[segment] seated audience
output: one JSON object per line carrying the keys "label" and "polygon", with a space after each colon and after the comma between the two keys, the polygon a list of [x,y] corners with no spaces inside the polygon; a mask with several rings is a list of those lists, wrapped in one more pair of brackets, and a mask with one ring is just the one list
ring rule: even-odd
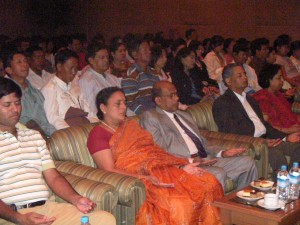
{"label": "seated audience", "polygon": [[113,172],[131,176],[141,179],[146,188],[146,200],[140,209],[136,220],[136,224],[152,224],[197,224],[200,222],[207,225],[221,224],[218,210],[211,203],[215,200],[223,196],[223,192],[222,187],[215,177],[198,167],[199,163],[189,163],[187,159],[175,157],[163,150],[154,142],[150,133],[142,129],[135,120],[126,120],[126,99],[122,90],[116,87],[110,87],[99,92],[96,98],[96,102],[98,109],[98,117],[101,121],[100,125],[93,128],[89,135],[87,143],[88,148],[97,166],[103,169]]}
{"label": "seated audience", "polygon": [[257,92],[253,95],[254,99],[258,102],[260,109],[264,115],[264,119],[270,123],[273,127],[285,133],[292,133],[300,131],[300,115],[294,114],[291,110],[291,105],[281,91],[283,84],[283,80],[282,75],[281,66],[277,64],[266,64],[262,69],[259,78],[259,83],[263,89]]}
{"label": "seated audience", "polygon": [[4,59],[0,58],[0,77],[5,77],[5,70],[3,60]]}
{"label": "seated audience", "polygon": [[123,88],[128,104],[128,108],[138,115],[142,112],[155,106],[151,99],[151,91],[154,83],[159,82],[159,76],[155,75],[149,64],[151,60],[151,51],[148,42],[138,39],[134,39],[129,47],[129,54],[135,61],[134,65],[128,69],[127,75],[128,76],[121,81],[121,87]]}
{"label": "seated audience", "polygon": [[249,64],[255,71],[258,76],[259,76],[261,68],[266,64],[266,58],[268,57],[269,49],[269,40],[265,38],[258,38],[254,40],[253,40],[250,45],[251,53],[253,57],[250,63]]}
{"label": "seated audience", "polygon": [[[239,63],[243,66],[244,70],[245,70],[248,81],[248,85],[245,89],[244,92],[248,94],[252,94],[261,89],[260,85],[259,87],[257,76],[254,69],[248,65],[247,66],[246,62],[248,58],[248,48],[241,44],[236,44],[233,48],[233,58],[234,62]],[[222,81],[220,84],[220,91],[222,94],[227,90],[227,86]],[[219,72],[222,73],[223,69]]]}
{"label": "seated audience", "polygon": [[[109,213],[102,211],[91,212],[95,209],[96,204],[90,200],[78,194],[57,170],[47,148],[45,141],[37,131],[29,129],[19,122],[20,116],[22,110],[21,103],[22,92],[19,86],[9,79],[4,78],[0,78],[0,161],[1,165],[0,184],[0,217],[6,221],[1,220],[0,224],[56,224],[60,225],[69,224],[78,224],[82,215],[87,213],[92,224],[116,225],[114,217]],[[54,202],[55,196],[51,196],[52,191],[58,196],[71,204]]]}
{"label": "seated audience", "polygon": [[226,65],[229,64],[233,63],[234,62],[233,53],[233,48],[236,43],[236,41],[232,38],[229,38],[225,39],[224,44],[224,48],[223,48],[225,55],[224,53],[225,62],[226,60]]}
{"label": "seated audience", "polygon": [[297,70],[297,69],[291,60],[288,56],[288,54],[290,50],[290,45],[289,38],[282,37],[278,37],[274,42],[274,48],[276,52],[276,59],[275,63],[280,65],[283,66],[283,78],[288,81],[291,85],[300,86],[300,74]]}
{"label": "seated audience", "polygon": [[226,61],[223,54],[224,39],[222,36],[216,35],[212,37],[210,41],[210,47],[211,51],[205,56],[204,61],[206,65],[209,75],[210,78],[217,81],[219,83],[221,80],[221,76],[218,75],[217,72],[218,69],[223,67],[226,65]]}
{"label": "seated audience", "polygon": [[172,71],[174,68],[174,61],[177,54],[179,50],[185,47],[186,47],[186,42],[181,38],[179,38],[172,43],[171,47],[171,51],[167,56],[167,63],[165,67],[165,71],[168,72],[172,72]]}
{"label": "seated audience", "polygon": [[97,109],[95,105],[95,98],[98,92],[104,88],[112,86],[116,86],[120,87],[120,79],[113,75],[106,72],[109,68],[109,52],[106,46],[102,44],[95,43],[91,43],[87,49],[87,53],[86,57],[89,64],[89,68],[84,72],[79,80],[79,84],[84,97],[87,101],[89,105],[91,111],[89,112],[95,115],[97,114]]}
{"label": "seated audience", "polygon": [[78,55],[79,59],[79,70],[83,69],[87,64],[86,60],[86,54],[83,50],[82,40],[81,39],[80,35],[72,35],[69,37],[68,44],[68,48],[73,51]]}
{"label": "seated audience", "polygon": [[295,41],[291,43],[291,50],[292,56],[291,54],[290,58],[292,62],[296,68],[299,74],[300,72],[300,40],[296,41]]}
{"label": "seated audience", "polygon": [[204,40],[203,38],[203,42],[204,50],[203,57],[204,57],[210,52],[210,48],[211,38],[205,38]]}
{"label": "seated audience", "polygon": [[11,52],[7,57],[5,68],[6,72],[13,81],[19,85],[22,91],[22,97],[21,101],[22,105],[22,111],[21,115],[20,122],[26,125],[28,128],[33,129],[40,131],[44,135],[50,137],[55,130],[55,127],[50,124],[47,119],[46,114],[44,110],[44,98],[40,91],[32,86],[28,80],[26,79],[28,75],[29,71],[29,65],[26,57],[23,53],[19,52]]}
{"label": "seated audience", "polygon": [[232,178],[235,182],[237,189],[241,189],[249,185],[251,181],[257,179],[257,169],[254,160],[248,156],[238,156],[247,150],[243,148],[229,149],[227,150],[221,147],[212,145],[211,143],[206,141],[204,137],[200,134],[198,129],[189,113],[178,110],[179,99],[177,95],[177,91],[174,85],[167,81],[160,81],[155,84],[152,91],[152,98],[156,104],[156,108],[145,112],[142,115],[140,121],[141,126],[152,134],[154,141],[163,149],[174,155],[189,159],[190,162],[200,162],[200,167],[215,175],[225,190],[225,182],[227,177]]}
{"label": "seated audience", "polygon": [[70,126],[78,126],[84,124],[84,123],[97,122],[98,120],[95,114],[92,113],[88,104],[82,94],[78,84],[78,57],[76,53],[68,49],[58,51],[55,56],[56,75],[46,84],[42,90],[45,100],[44,107],[48,120],[57,130],[69,127]]}
{"label": "seated audience", "polygon": [[195,67],[195,70],[198,72],[201,79],[205,86],[209,86],[208,85],[213,87],[214,85],[217,89],[218,87],[218,83],[214,80],[210,78],[208,73],[207,68],[203,60],[200,60],[204,50],[202,45],[201,42],[197,41],[192,41],[190,44],[189,48],[194,51],[196,57],[195,58],[195,62],[197,67]]}
{"label": "seated audience", "polygon": [[203,44],[199,41],[191,41],[189,47],[191,49],[194,51],[196,57],[195,58],[196,65],[200,68],[203,67],[205,67],[206,72],[207,71],[205,63],[202,61],[204,60],[202,54],[203,56],[204,50]]}
{"label": "seated audience", "polygon": [[15,39],[15,49],[20,52],[25,52],[26,50],[30,45],[30,39],[27,37],[19,37]]}
{"label": "seated audience", "polygon": [[167,62],[167,56],[165,48],[164,50],[160,45],[156,45],[152,48],[151,49],[151,60],[150,65],[153,70],[153,73],[159,77],[159,80],[167,80],[171,82],[172,80],[170,74],[165,72],[163,68],[164,68]]}
{"label": "seated audience", "polygon": [[191,41],[197,41],[198,37],[197,32],[195,29],[190,29],[185,32],[186,42],[186,46],[189,47]]}
{"label": "seated audience", "polygon": [[45,55],[42,48],[35,46],[31,46],[33,47],[29,47],[26,51],[26,55],[28,60],[29,66],[29,74],[27,78],[33,87],[38,88],[36,89],[41,90],[48,82],[53,76],[53,74],[48,73],[45,69],[45,65],[46,58],[45,60]]}
{"label": "seated audience", "polygon": [[269,47],[268,50],[268,54],[266,58],[266,62],[270,64],[275,64],[276,60],[276,53],[274,48],[273,47]]}
{"label": "seated audience", "polygon": [[49,38],[46,42],[46,49],[45,56],[46,60],[50,63],[52,71],[55,71],[55,67],[54,52],[54,40],[50,39]]}
{"label": "seated audience", "polygon": [[229,87],[224,94],[214,101],[212,110],[214,119],[220,132],[230,133],[242,135],[246,135],[256,137],[265,138],[269,148],[268,155],[270,164],[276,176],[276,170],[280,169],[280,165],[289,165],[284,155],[288,155],[291,157],[290,162],[296,162],[300,160],[300,134],[299,132],[287,135],[284,133],[274,128],[265,120],[257,102],[249,95],[247,95],[244,91],[248,84],[246,73],[241,64],[235,63],[225,67],[222,75],[224,83]]}
{"label": "seated audience", "polygon": [[175,66],[173,72],[171,73],[172,81],[176,88],[178,92],[179,100],[182,104],[191,105],[198,103],[205,95],[214,97],[213,96],[219,92],[215,87],[210,88],[208,81],[205,77],[201,77],[201,71],[195,63],[195,53],[189,48],[185,47],[178,52],[175,59]]}
{"label": "seated audience", "polygon": [[111,41],[110,46],[110,54],[112,55],[113,59],[112,63],[110,65],[110,73],[118,77],[125,78],[127,75],[127,71],[132,65],[133,64],[129,62],[126,57],[127,55],[127,51],[125,43],[124,44],[122,40],[120,37],[116,37]]}

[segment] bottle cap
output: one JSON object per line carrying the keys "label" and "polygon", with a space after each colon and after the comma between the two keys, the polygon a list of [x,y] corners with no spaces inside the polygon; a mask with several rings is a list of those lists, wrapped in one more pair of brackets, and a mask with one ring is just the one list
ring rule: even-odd
{"label": "bottle cap", "polygon": [[298,162],[294,162],[293,165],[293,167],[298,167],[299,165],[299,163]]}
{"label": "bottle cap", "polygon": [[82,216],[81,219],[81,223],[88,223],[89,221],[89,217],[87,216]]}
{"label": "bottle cap", "polygon": [[287,166],[286,165],[282,165],[281,168],[281,170],[287,170]]}

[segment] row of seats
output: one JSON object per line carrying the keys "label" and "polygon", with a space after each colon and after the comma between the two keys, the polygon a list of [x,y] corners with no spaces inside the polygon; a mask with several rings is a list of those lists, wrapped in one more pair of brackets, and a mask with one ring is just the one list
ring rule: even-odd
{"label": "row of seats", "polygon": [[[116,218],[118,225],[125,224],[131,225],[135,224],[135,217],[139,209],[146,198],[144,185],[140,180],[133,177],[123,175],[109,172],[101,169],[97,169],[95,164],[88,151],[86,144],[88,135],[91,129],[98,124],[87,124],[82,126],[66,128],[55,132],[48,141],[48,147],[58,169],[78,192],[90,198],[97,203],[98,208],[111,212]],[[259,176],[267,177],[269,169],[267,153],[268,149],[265,139],[256,138],[245,136],[221,133],[217,132],[217,127],[213,119],[212,112],[212,102],[206,101],[189,107],[188,111],[201,131],[203,136],[216,144],[225,148],[244,147],[249,150],[245,153],[255,159],[259,172]],[[232,192],[235,188],[232,180],[228,179],[226,193]],[[134,117],[138,122],[138,117]]]}

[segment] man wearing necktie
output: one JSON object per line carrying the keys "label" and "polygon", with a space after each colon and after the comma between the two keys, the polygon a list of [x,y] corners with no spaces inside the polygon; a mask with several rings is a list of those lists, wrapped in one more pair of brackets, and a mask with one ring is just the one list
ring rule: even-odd
{"label": "man wearing necktie", "polygon": [[256,179],[258,175],[254,160],[248,156],[238,156],[246,150],[243,148],[229,149],[222,149],[218,146],[213,146],[202,137],[191,116],[186,112],[178,110],[178,99],[176,87],[171,83],[166,81],[160,81],[154,85],[152,93],[153,100],[156,104],[156,108],[143,113],[140,120],[141,126],[151,132],[155,142],[168,152],[174,155],[188,158],[190,162],[200,162],[201,167],[215,175],[225,190],[225,181],[228,176],[236,183],[238,189],[241,189],[250,184],[250,182]]}

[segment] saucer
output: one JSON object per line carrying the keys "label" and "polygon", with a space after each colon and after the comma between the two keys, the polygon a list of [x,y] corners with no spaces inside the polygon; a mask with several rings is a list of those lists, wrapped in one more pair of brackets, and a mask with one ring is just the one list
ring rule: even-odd
{"label": "saucer", "polygon": [[264,187],[256,186],[255,187],[254,182],[253,180],[250,184],[251,186],[259,190],[265,191],[269,190],[273,187],[274,183],[275,182],[269,181],[267,182],[269,182],[271,186],[269,187]]}
{"label": "saucer", "polygon": [[262,195],[257,197],[252,197],[248,196],[250,197],[243,196],[243,190],[240,191],[235,194],[240,198],[250,201],[254,201],[260,199],[264,197],[264,193],[260,194]]}
{"label": "saucer", "polygon": [[269,210],[275,210],[281,208],[285,206],[285,202],[281,200],[278,200],[278,202],[277,206],[266,206],[264,203],[264,199],[262,199],[258,201],[257,204],[262,207]]}

